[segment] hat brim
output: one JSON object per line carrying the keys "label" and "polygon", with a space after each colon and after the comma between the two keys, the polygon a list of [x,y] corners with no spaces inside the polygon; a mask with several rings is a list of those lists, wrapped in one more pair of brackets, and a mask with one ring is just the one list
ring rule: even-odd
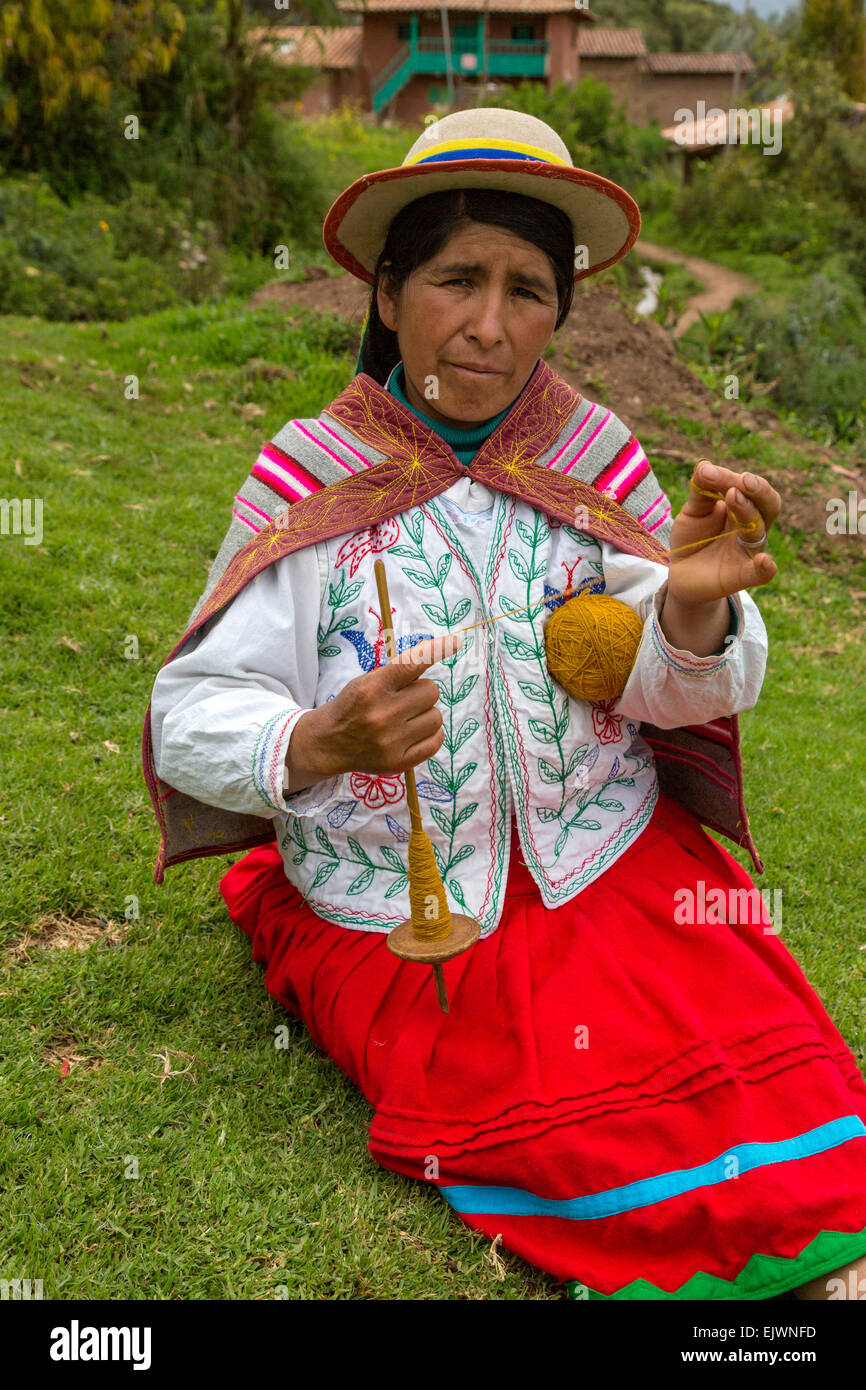
{"label": "hat brim", "polygon": [[364,175],[343,191],[330,208],[323,224],[324,247],[339,265],[367,284],[373,284],[375,265],[394,216],[407,204],[436,191],[466,187],[509,191],[532,197],[561,209],[571,220],[576,244],[587,246],[589,264],[575,273],[575,281],[597,273],[626,255],[639,237],[641,222],[638,206],[624,188],[590,171],[529,160],[516,170],[514,160],[490,158],[460,159],[424,166],[408,165]]}

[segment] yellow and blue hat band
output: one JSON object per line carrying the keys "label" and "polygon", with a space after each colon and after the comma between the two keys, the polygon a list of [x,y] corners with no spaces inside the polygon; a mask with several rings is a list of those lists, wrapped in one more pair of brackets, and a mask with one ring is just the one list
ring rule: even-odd
{"label": "yellow and blue hat band", "polygon": [[403,166],[431,162],[484,158],[511,159],[518,161],[539,160],[565,167],[570,167],[566,161],[548,150],[528,144],[498,142],[480,138],[441,143],[407,157]]}

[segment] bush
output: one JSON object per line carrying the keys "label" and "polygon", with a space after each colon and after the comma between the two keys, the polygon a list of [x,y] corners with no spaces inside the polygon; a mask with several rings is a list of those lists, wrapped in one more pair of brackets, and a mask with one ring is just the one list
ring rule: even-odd
{"label": "bush", "polygon": [[480,106],[499,106],[533,115],[549,124],[560,136],[568,148],[575,166],[588,168],[624,186],[646,177],[655,167],[662,166],[666,159],[667,142],[662,138],[656,126],[639,130],[629,124],[623,108],[616,105],[611,87],[589,76],[574,85],[559,83],[549,94],[542,83],[526,81],[478,101]]}
{"label": "bush", "polygon": [[714,365],[739,370],[739,361],[748,362],[748,372],[756,381],[775,382],[770,400],[815,425],[828,424],[835,434],[839,416],[848,415],[866,423],[866,391],[862,364],[866,356],[866,304],[859,286],[839,258],[829,260],[823,270],[796,283],[785,300],[763,295],[745,298],[717,324],[712,343],[705,339],[705,346]]}
{"label": "bush", "polygon": [[87,193],[68,207],[37,174],[24,179],[0,181],[0,312],[40,315],[52,319],[118,319],[185,302],[196,303],[226,288],[225,256],[209,223],[192,221],[188,207],[173,208],[150,187],[135,184],[128,198],[114,205]]}
{"label": "bush", "polygon": [[692,183],[681,188],[674,205],[675,219],[688,235],[691,243],[711,254],[720,248],[777,254],[795,259],[798,264],[819,266],[833,249],[834,231],[843,209],[826,199],[807,199],[773,164],[772,158],[763,155],[759,147],[745,146],[696,165]]}

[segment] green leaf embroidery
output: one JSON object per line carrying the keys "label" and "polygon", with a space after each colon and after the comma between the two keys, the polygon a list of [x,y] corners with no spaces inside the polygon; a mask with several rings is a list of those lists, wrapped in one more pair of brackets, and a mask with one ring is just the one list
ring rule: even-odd
{"label": "green leaf embroidery", "polygon": [[390,847],[382,844],[379,848],[383,856],[392,867],[405,874],[406,870],[406,866],[397,853]]}
{"label": "green leaf embroidery", "polygon": [[462,745],[479,727],[479,721],[473,718],[468,718],[461,726],[457,734],[453,744],[453,751],[457,752]]}
{"label": "green leaf embroidery", "polygon": [[561,783],[563,779],[562,773],[544,758],[538,758],[538,769],[543,780],[548,783]]}
{"label": "green leaf embroidery", "polygon": [[350,884],[346,890],[348,894],[356,894],[361,892],[368,887],[374,876],[374,868],[367,869],[361,874]]}
{"label": "green leaf embroidery", "polygon": [[529,580],[529,572],[525,561],[520,553],[516,551],[508,550],[508,562],[510,568],[517,578],[526,582]]}
{"label": "green leaf embroidery", "polygon": [[528,722],[530,729],[539,741],[547,744],[556,743],[556,736],[549,726],[541,720],[536,718],[531,718]]}
{"label": "green leaf embroidery", "polygon": [[437,581],[429,575],[423,574],[415,570],[406,569],[403,573],[417,585],[422,588],[429,589],[433,589],[437,587]]}
{"label": "green leaf embroidery", "polygon": [[503,635],[504,643],[510,654],[521,660],[535,660],[537,654],[525,641],[506,631]]}
{"label": "green leaf embroidery", "polygon": [[548,693],[541,687],[528,681],[519,681],[518,685],[522,692],[530,699],[536,702],[548,704]]}
{"label": "green leaf embroidery", "polygon": [[568,727],[569,717],[569,712],[568,695],[563,696],[561,713],[557,719],[556,724],[557,730],[559,737],[563,737]]}
{"label": "green leaf embroidery", "polygon": [[455,819],[454,826],[456,830],[462,824],[472,816],[478,807],[478,803],[469,803],[460,810]]}
{"label": "green leaf embroidery", "polygon": [[437,782],[448,790],[453,791],[450,774],[444,766],[434,757],[430,757],[426,761],[432,779]]}
{"label": "green leaf embroidery", "polygon": [[441,808],[435,805],[431,805],[431,814],[435,822],[446,836],[450,837],[451,833],[451,823],[449,818]]}
{"label": "green leaf embroidery", "polygon": [[364,863],[372,867],[372,861],[366,851],[354,837],[348,835],[347,843],[352,852],[360,862]]}
{"label": "green leaf embroidery", "polygon": [[315,830],[316,838],[327,854],[335,860],[339,859],[338,855],[325,831],[321,826],[317,826]]}
{"label": "green leaf embroidery", "polygon": [[425,615],[435,624],[442,627],[448,627],[447,615],[444,609],[434,604],[422,603],[421,608]]}
{"label": "green leaf embroidery", "polygon": [[579,820],[579,819],[573,822],[573,827],[575,828],[593,830],[593,831],[601,829],[601,823],[595,820]]}
{"label": "green leaf embroidery", "polygon": [[319,653],[320,657],[335,657],[341,655],[341,649],[331,645],[319,648]]}
{"label": "green leaf embroidery", "polygon": [[461,684],[453,698],[453,705],[457,704],[467,697],[479,679],[478,675],[475,674],[466,678]]}
{"label": "green leaf embroidery", "polygon": [[310,891],[319,887],[327,881],[338,867],[339,863],[338,859],[326,861],[320,865],[310,886]]}
{"label": "green leaf embroidery", "polygon": [[469,612],[471,608],[471,600],[467,597],[458,601],[452,612],[451,619],[451,625],[455,625],[463,620]]}
{"label": "green leaf embroidery", "polygon": [[465,896],[461,885],[457,879],[449,878],[447,881],[447,885],[450,889],[453,895],[465,912],[466,906]]}
{"label": "green leaf embroidery", "polygon": [[624,811],[625,807],[620,801],[611,798],[609,799],[600,799],[597,803],[600,808],[606,810],[620,812]]}
{"label": "green leaf embroidery", "polygon": [[390,899],[406,889],[408,885],[408,876],[404,876],[395,880],[386,891],[384,895],[386,899]]}
{"label": "green leaf embroidery", "polygon": [[466,781],[477,768],[477,762],[470,762],[464,766],[460,772],[456,775],[454,789],[455,794],[457,794]]}
{"label": "green leaf embroidery", "polygon": [[413,509],[409,512],[403,514],[405,524],[416,543],[420,546],[423,539],[425,518],[423,513],[418,509]]}
{"label": "green leaf embroidery", "polygon": [[585,743],[574,749],[566,766],[565,777],[570,776],[574,769],[585,757],[588,751],[589,745]]}
{"label": "green leaf embroidery", "polygon": [[452,861],[452,866],[455,866],[470,856],[475,852],[475,846],[471,845],[463,845],[454,857]]}
{"label": "green leaf embroidery", "polygon": [[440,587],[443,585],[449,573],[452,562],[452,556],[449,551],[441,556],[437,564],[437,582]]}

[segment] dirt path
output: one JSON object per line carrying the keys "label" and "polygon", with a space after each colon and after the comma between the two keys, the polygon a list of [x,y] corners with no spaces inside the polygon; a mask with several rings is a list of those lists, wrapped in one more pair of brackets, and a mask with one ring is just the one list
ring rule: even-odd
{"label": "dirt path", "polygon": [[704,284],[705,289],[690,300],[687,308],[678,320],[672,331],[673,337],[680,337],[698,318],[700,313],[720,312],[729,309],[737,297],[743,294],[758,292],[759,285],[745,276],[728,268],[706,260],[663,247],[640,238],[634,249],[649,260],[672,264],[680,264]]}

